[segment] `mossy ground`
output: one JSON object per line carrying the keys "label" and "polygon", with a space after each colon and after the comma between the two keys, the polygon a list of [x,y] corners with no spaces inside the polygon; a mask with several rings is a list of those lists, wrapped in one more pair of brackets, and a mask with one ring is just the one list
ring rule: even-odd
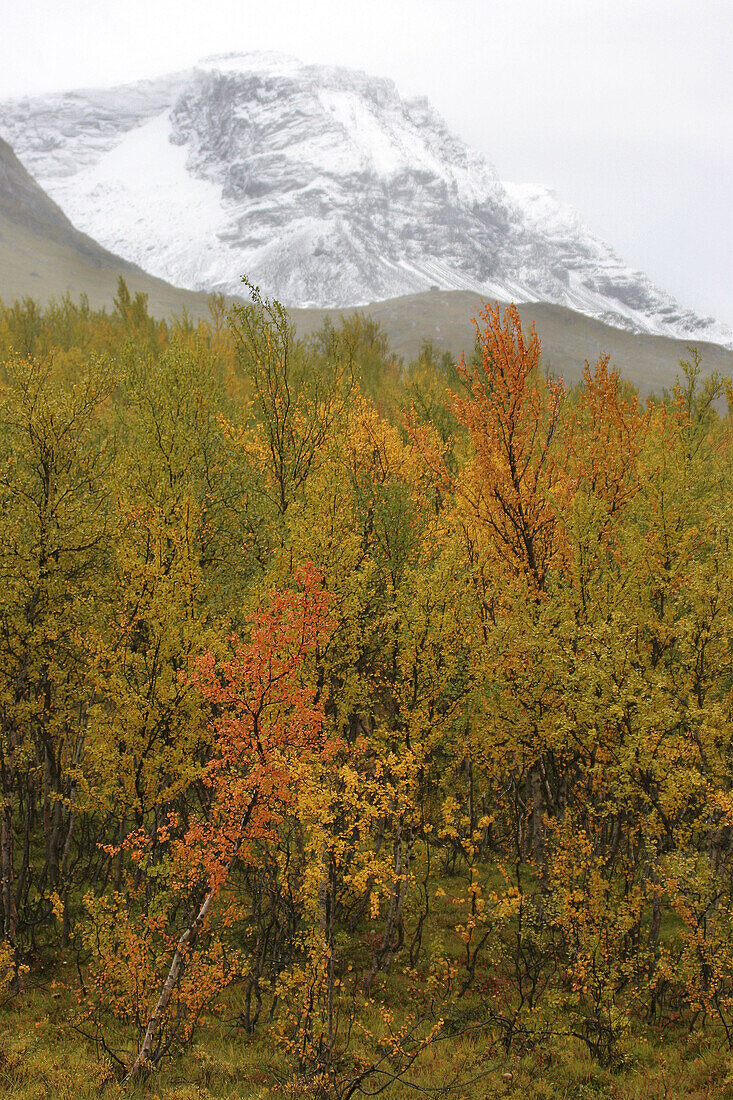
{"label": "mossy ground", "polygon": [[[251,1036],[241,1028],[241,990],[235,986],[228,991],[219,1010],[205,1017],[188,1048],[133,1087],[122,1088],[120,1068],[84,1034],[75,954],[57,954],[52,968],[34,967],[21,993],[0,1006],[0,1100],[255,1100],[310,1100],[305,1079],[295,1077],[287,1053],[270,1030]],[[412,1100],[421,1095],[463,1100],[588,1100],[733,1100],[733,1056],[716,1027],[660,1027],[641,1020],[619,1044],[619,1066],[612,1071],[597,1065],[582,1042],[564,1035],[534,1045],[531,1050],[507,1054],[474,1024],[481,1019],[481,996],[472,988],[452,1017],[457,1036],[427,1047],[405,1079],[380,1094],[391,1100]],[[460,877],[443,874],[434,880],[439,889],[431,904],[442,950],[459,967],[462,950],[455,932],[452,896],[460,891]],[[399,1019],[416,1007],[414,982],[421,980],[421,969],[407,976],[392,968],[381,996]],[[363,1034],[383,1035],[383,1024],[376,1006],[360,1010],[363,1028],[352,1031],[355,1052],[369,1054]],[[363,938],[350,946],[354,963],[363,971],[368,962],[369,946],[377,937],[378,923],[371,921]],[[502,878],[485,867],[487,888],[500,887]],[[485,990],[495,986],[483,969],[476,983]],[[364,1095],[376,1095],[377,1083],[373,1079]],[[667,919],[664,926],[671,935],[675,922]]]}
{"label": "mossy ground", "polygon": [[[285,1053],[270,1036],[248,1037],[236,1025],[236,999],[219,1015],[206,1019],[191,1046],[178,1058],[162,1065],[156,1073],[124,1091],[108,1058],[75,1028],[78,1006],[71,977],[64,975],[29,984],[25,992],[5,1005],[0,1016],[0,1097],[36,1100],[120,1100],[124,1097],[166,1100],[286,1100],[307,1095],[302,1083],[293,1078]],[[512,1097],[516,1100],[585,1100],[597,1097],[628,1100],[733,1100],[733,1058],[712,1031],[675,1033],[666,1032],[628,1041],[622,1067],[614,1072],[596,1066],[581,1044],[566,1039],[523,1055],[495,1056],[479,1036],[463,1037],[428,1049],[409,1075],[409,1084],[395,1084],[384,1094],[396,1100],[423,1095],[444,1095],[460,1100]]]}

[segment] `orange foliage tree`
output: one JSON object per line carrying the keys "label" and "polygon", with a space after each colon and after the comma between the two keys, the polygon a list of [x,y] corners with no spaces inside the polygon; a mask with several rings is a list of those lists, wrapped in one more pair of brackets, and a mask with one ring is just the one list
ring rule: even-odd
{"label": "orange foliage tree", "polygon": [[475,320],[481,360],[468,367],[463,356],[457,370],[470,390],[470,397],[454,396],[453,406],[458,422],[469,430],[475,457],[457,488],[477,520],[488,529],[497,548],[517,575],[523,575],[537,591],[543,591],[548,571],[556,561],[559,553],[558,520],[552,496],[561,475],[551,449],[564,389],[561,380],[543,386],[539,376],[540,342],[532,326],[528,341],[524,335],[518,311],[512,303],[502,311],[497,303],[487,305],[478,315],[484,323],[483,327]]}
{"label": "orange foliage tree", "polygon": [[[332,628],[327,596],[313,567],[307,565],[296,574],[294,588],[272,592],[252,619],[249,640],[231,639],[232,656],[219,662],[211,652],[197,660],[188,675],[199,688],[212,713],[213,751],[198,780],[200,811],[183,819],[171,811],[166,825],[150,833],[141,829],[127,838],[122,848],[130,860],[123,906],[119,897],[87,901],[95,926],[93,942],[100,944],[93,990],[98,1007],[107,1007],[120,1019],[144,1024],[141,1044],[127,1076],[131,1080],[145,1068],[156,1064],[173,1043],[189,1036],[197,1015],[235,971],[223,965],[221,931],[245,914],[234,890],[225,890],[237,862],[247,863],[253,843],[272,835],[309,767],[324,750],[322,737],[323,709],[314,669],[320,649]],[[216,907],[223,894],[228,895],[218,908],[219,929],[215,928]],[[173,1000],[176,1004],[175,1021],[168,1022]],[[122,977],[128,972],[137,976],[131,984]],[[109,848],[109,855],[119,856],[119,848]],[[191,914],[181,927],[181,913]],[[200,947],[206,933],[206,950]]]}

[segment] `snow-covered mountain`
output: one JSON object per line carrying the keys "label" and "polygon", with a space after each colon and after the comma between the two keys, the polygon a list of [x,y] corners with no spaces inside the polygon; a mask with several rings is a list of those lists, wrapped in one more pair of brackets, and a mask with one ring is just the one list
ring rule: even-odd
{"label": "snow-covered mountain", "polygon": [[290,306],[351,306],[428,289],[468,289],[506,300],[556,302],[624,329],[732,344],[733,332],[682,307],[588,232],[575,212],[545,189],[502,183],[489,163],[454,136],[425,99],[402,100],[392,82],[345,69],[308,65],[277,54],[248,54],[213,58],[188,71],[113,89],[82,91],[0,103],[0,130],[28,169],[79,228],[122,257],[171,282],[190,289],[241,293],[241,273]]}

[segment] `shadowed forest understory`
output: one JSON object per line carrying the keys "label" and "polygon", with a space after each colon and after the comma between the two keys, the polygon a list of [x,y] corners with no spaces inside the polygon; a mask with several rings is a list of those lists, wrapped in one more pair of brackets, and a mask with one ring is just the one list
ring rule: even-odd
{"label": "shadowed forest understory", "polygon": [[0,1092],[10,1097],[337,1098],[364,1096],[733,1098],[733,390],[690,353],[673,392],[643,402],[602,357],[572,390],[542,373],[540,341],[511,307],[486,306],[477,317],[475,352],[457,364],[427,343],[409,365],[395,359],[379,326],[357,313],[298,340],[283,309],[249,285],[251,304],[230,309],[213,297],[209,321],[155,321],[121,281],[112,313],[73,303],[0,305],[0,1013]]}

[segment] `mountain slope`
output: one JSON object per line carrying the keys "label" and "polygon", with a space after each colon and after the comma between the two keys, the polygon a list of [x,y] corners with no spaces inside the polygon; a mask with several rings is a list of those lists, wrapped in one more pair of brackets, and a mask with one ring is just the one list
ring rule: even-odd
{"label": "mountain slope", "polygon": [[53,202],[22,165],[7,142],[0,139],[0,297],[8,302],[28,295],[43,304],[68,293],[75,298],[85,293],[94,308],[111,305],[119,276],[123,275],[133,293],[139,291],[148,294],[151,311],[160,315],[181,311],[185,306],[191,312],[205,312],[208,308],[206,295],[182,291],[148,275],[139,268],[104,249],[93,239],[77,230],[57,204]]}
{"label": "mountain slope", "polygon": [[[541,341],[543,369],[563,377],[568,386],[581,380],[585,360],[593,365],[601,354],[609,354],[613,365],[638,388],[642,396],[670,389],[681,372],[680,360],[690,358],[690,341],[624,331],[560,306],[544,303],[526,303],[518,307],[524,327],[534,323]],[[475,332],[471,319],[482,305],[485,298],[471,291],[430,291],[369,304],[360,311],[376,320],[388,336],[391,349],[407,361],[417,356],[424,338],[431,340],[439,350],[449,351],[456,360],[464,350],[468,357],[473,348]],[[715,343],[693,341],[701,355],[703,376],[715,371],[733,376],[733,351]],[[304,335],[319,329],[327,315],[337,323],[340,311],[295,309],[290,312],[298,333]]]}
{"label": "mountain slope", "polygon": [[552,302],[628,330],[727,343],[733,336],[725,327],[682,308],[587,231],[576,214],[543,189],[503,185],[490,165],[453,135],[425,99],[402,100],[391,82],[338,68],[311,66],[277,55],[244,55],[206,61],[194,70],[111,90],[78,92],[0,104],[0,131],[9,137],[23,161],[76,224],[116,252],[159,276],[189,288],[237,294],[242,272],[290,306],[342,307],[437,288],[469,290],[503,300]]}
{"label": "mountain slope", "polygon": [[[173,287],[102,249],[94,240],[79,232],[22,167],[7,144],[0,141],[0,297],[7,301],[27,295],[44,304],[67,293],[76,298],[84,292],[93,307],[111,307],[121,273],[132,290],[147,293],[151,312],[159,317],[181,312],[185,308],[194,319],[209,316],[208,295]],[[535,322],[542,341],[543,365],[572,384],[580,378],[585,358],[594,361],[601,352],[609,352],[616,366],[645,393],[671,387],[679,370],[679,360],[688,354],[684,341],[628,333],[559,306],[538,303],[519,306],[524,324]],[[481,306],[484,297],[472,291],[432,291],[375,302],[363,308],[383,327],[393,351],[407,361],[417,356],[424,338],[457,358],[463,350],[470,353],[474,337],[471,318]],[[298,335],[307,335],[321,326],[326,316],[338,323],[340,310],[294,309],[290,313]],[[718,345],[697,342],[706,373],[712,370],[733,374],[733,352]]]}
{"label": "mountain slope", "polygon": [[101,262],[110,259],[110,255],[93,240],[76,229],[57,204],[53,202],[22,165],[8,143],[0,138],[0,217],[50,240],[69,245],[93,262]]}

